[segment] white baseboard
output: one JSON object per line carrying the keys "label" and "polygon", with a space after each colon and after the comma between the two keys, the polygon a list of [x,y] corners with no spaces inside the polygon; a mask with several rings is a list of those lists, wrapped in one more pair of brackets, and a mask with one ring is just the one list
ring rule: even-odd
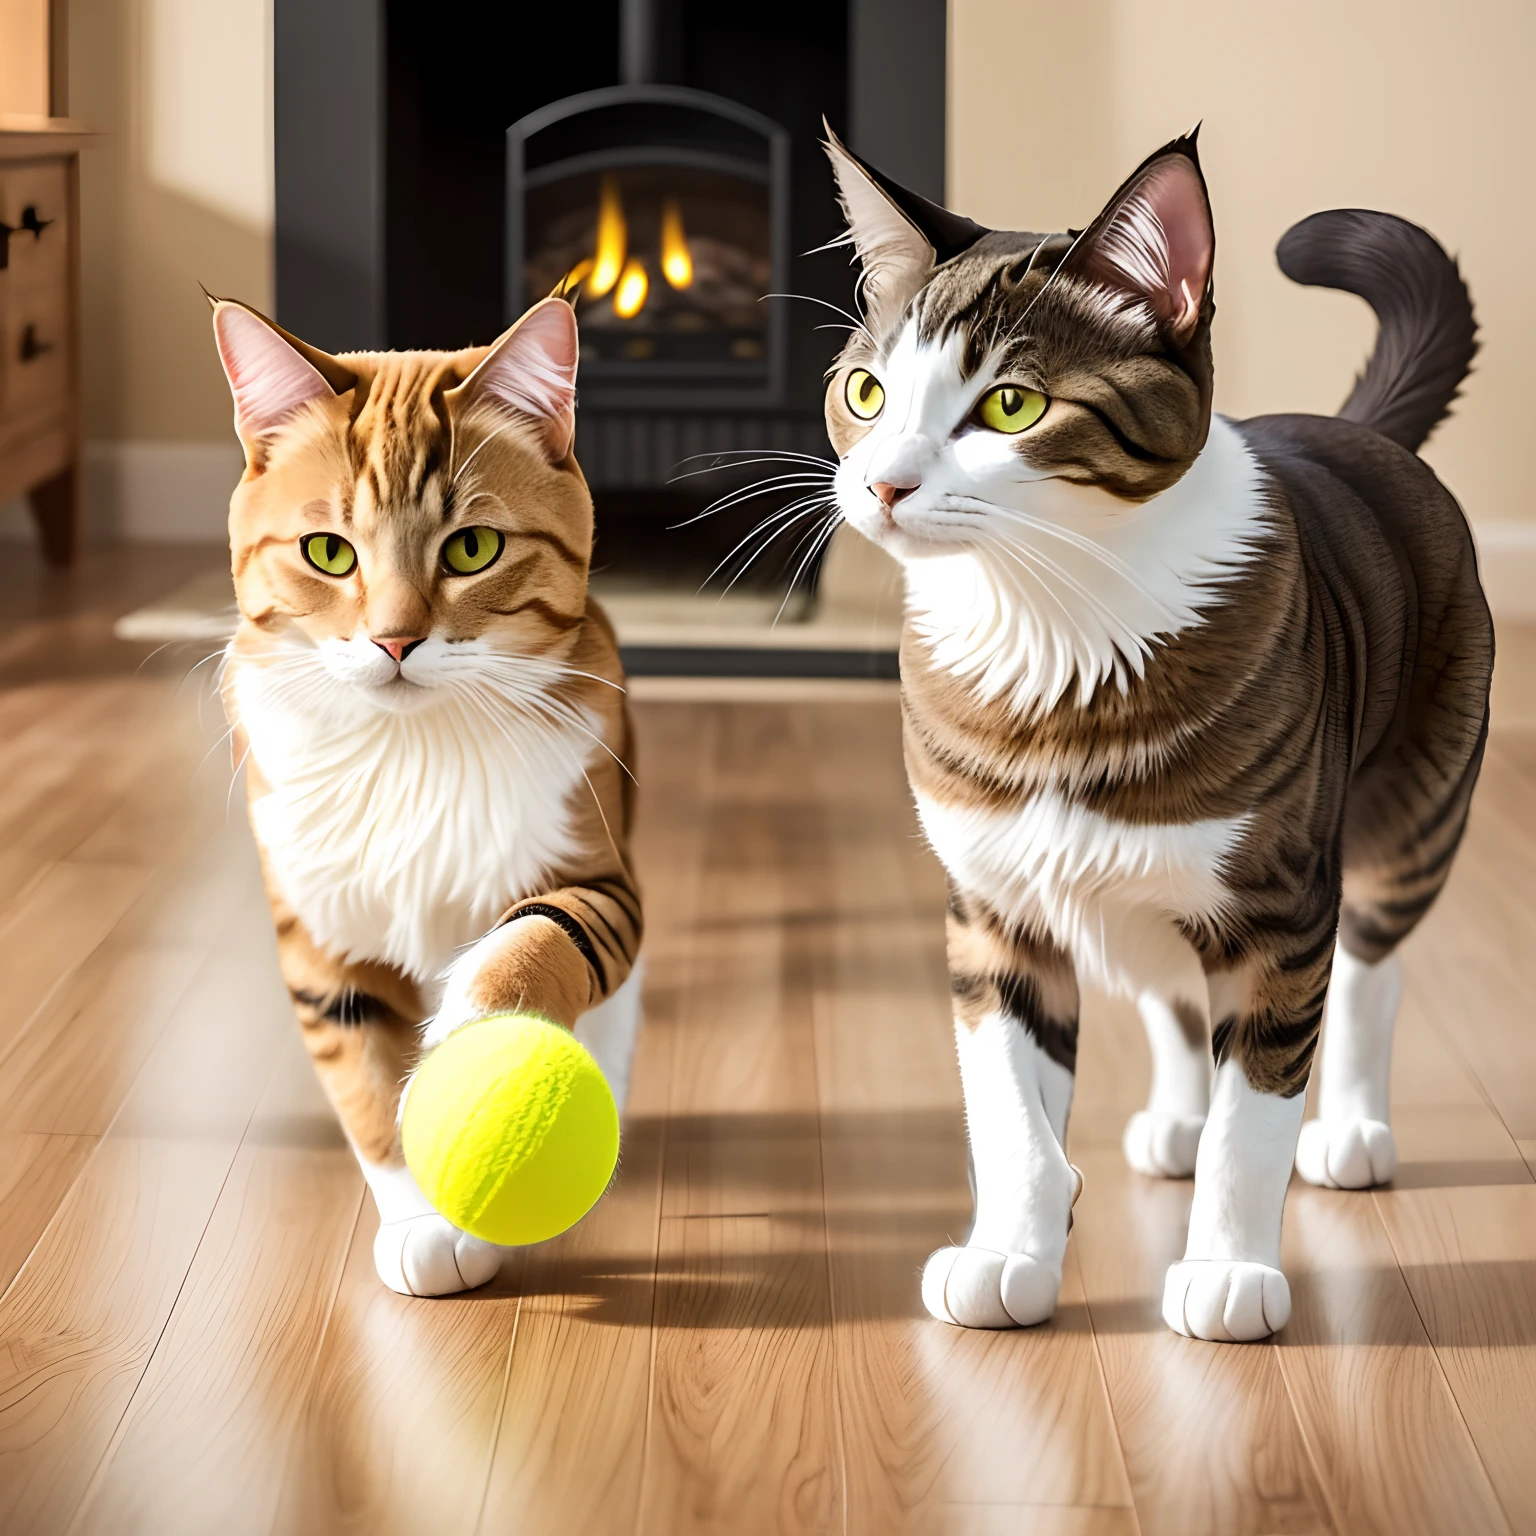
{"label": "white baseboard", "polygon": [[[243,470],[243,456],[237,443],[105,441],[88,441],[84,446],[84,517],[87,539],[93,542],[197,542],[222,545],[227,542],[228,499]],[[19,498],[0,505],[0,541],[32,540],[36,534],[26,502]]]}
{"label": "white baseboard", "polygon": [[1495,620],[1515,622],[1536,620],[1536,521],[1475,523],[1473,531],[1478,550],[1480,576]]}
{"label": "white baseboard", "polygon": [[192,443],[125,441],[86,442],[84,454],[86,526],[92,536],[106,541],[226,543],[229,498],[243,470],[243,455],[236,443]]}

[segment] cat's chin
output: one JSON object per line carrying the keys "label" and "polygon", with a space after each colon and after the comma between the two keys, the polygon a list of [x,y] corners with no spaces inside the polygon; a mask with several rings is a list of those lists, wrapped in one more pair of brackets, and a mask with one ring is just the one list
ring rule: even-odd
{"label": "cat's chin", "polygon": [[440,702],[443,697],[443,690],[413,682],[400,675],[383,683],[353,683],[351,688],[354,698],[364,707],[380,713],[403,715],[419,713]]}
{"label": "cat's chin", "polygon": [[855,517],[845,513],[845,520],[862,536],[902,563],[966,553],[974,548],[972,540],[949,537],[932,537],[921,531],[895,522],[888,513],[879,518],[864,516]]}

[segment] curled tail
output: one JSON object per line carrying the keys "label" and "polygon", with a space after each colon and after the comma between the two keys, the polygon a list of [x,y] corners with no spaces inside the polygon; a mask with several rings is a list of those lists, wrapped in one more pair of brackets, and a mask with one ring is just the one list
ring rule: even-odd
{"label": "curled tail", "polygon": [[1319,212],[1293,226],[1277,245],[1277,261],[1284,274],[1299,284],[1340,289],[1363,297],[1378,315],[1378,342],[1338,416],[1372,429],[1414,452],[1448,411],[1478,349],[1472,301],[1455,262],[1426,230],[1395,216],[1359,208]]}

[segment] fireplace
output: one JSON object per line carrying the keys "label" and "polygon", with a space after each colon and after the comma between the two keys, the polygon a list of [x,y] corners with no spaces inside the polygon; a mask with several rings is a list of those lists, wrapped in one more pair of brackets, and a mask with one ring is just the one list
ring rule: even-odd
{"label": "fireplace", "polygon": [[708,93],[672,86],[630,84],[561,100],[518,121],[507,134],[507,314],[514,317],[536,298],[557,290],[572,297],[580,321],[582,404],[591,406],[720,408],[721,401],[766,407],[783,403],[788,341],[782,294],[788,282],[790,139],[786,130],[754,111]]}
{"label": "fireplace", "polygon": [[[777,501],[765,496],[675,531],[714,498],[775,465],[692,473],[716,462],[779,452],[831,458],[821,416],[825,369],[840,343],[838,310],[855,308],[848,252],[828,247],[842,231],[820,138],[823,115],[849,143],[917,191],[943,197],[945,0],[776,0],[772,7],[725,7],[716,0],[587,0],[579,12],[475,0],[428,8],[401,0],[275,0],[276,259],[279,320],[325,348],[448,347],[489,341],[531,301],[561,286],[574,297],[582,331],[577,452],[596,501],[600,579],[655,584],[691,594]],[[744,584],[782,590],[796,542],[788,537],[753,566]]]}

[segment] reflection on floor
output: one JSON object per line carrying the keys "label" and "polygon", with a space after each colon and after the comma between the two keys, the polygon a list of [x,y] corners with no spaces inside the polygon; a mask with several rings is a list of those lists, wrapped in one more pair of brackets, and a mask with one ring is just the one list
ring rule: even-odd
{"label": "reflection on floor", "polygon": [[1148,1072],[1139,1029],[1125,1008],[1094,1002],[1086,1019],[1072,1154],[1086,1174],[1057,1318],[1028,1333],[965,1333],[926,1320],[916,1294],[921,1258],[967,1221],[964,1138],[948,1023],[939,869],[914,836],[892,691],[734,702],[642,700],[642,867],[651,921],[648,1007],[619,1184],[574,1234],[516,1257],[486,1292],[451,1302],[404,1301],[377,1285],[369,1258],[374,1216],[295,1038],[239,806],[227,816],[228,762],[190,650],[158,654],[110,639],[111,619],[197,570],[198,553],[138,550],[55,579],[18,560],[0,575],[0,1526],[12,1533],[726,1533],[1022,1533],[1506,1532],[1536,1530],[1536,1045],[1529,1005],[1536,973],[1536,666],[1532,636],[1506,636],[1493,741],[1466,848],[1444,900],[1411,945],[1395,1087],[1401,1170],[1392,1190],[1355,1196],[1294,1187],[1285,1235],[1295,1317],[1272,1346],[1218,1347],[1171,1336],[1156,1315],[1162,1270],[1180,1248],[1190,1186],[1147,1182],[1126,1171],[1115,1143]]}

